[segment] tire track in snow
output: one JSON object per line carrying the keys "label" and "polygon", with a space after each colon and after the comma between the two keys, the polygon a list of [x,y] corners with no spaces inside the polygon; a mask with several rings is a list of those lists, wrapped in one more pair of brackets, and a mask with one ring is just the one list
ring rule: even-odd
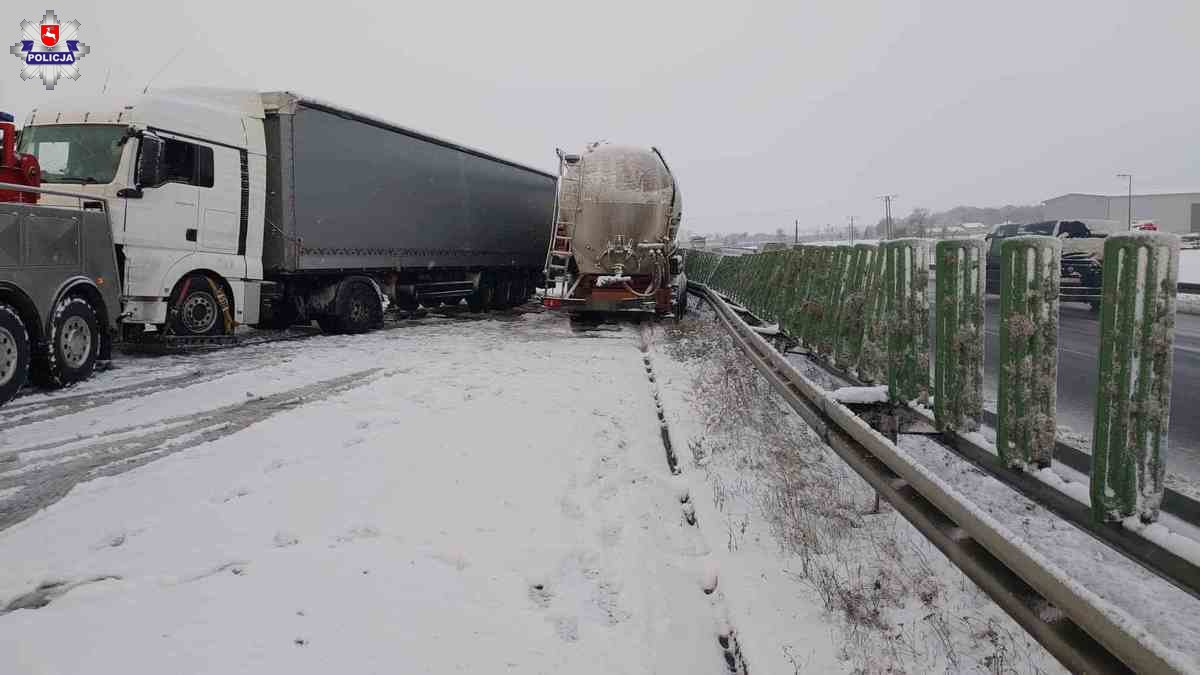
{"label": "tire track in snow", "polygon": [[[749,671],[724,601],[723,592],[718,593],[719,573],[715,562],[710,559],[706,563],[701,590],[709,599],[714,612],[723,617],[716,637],[728,672],[734,675],[749,675]],[[667,466],[672,475],[678,476],[682,474],[682,468],[672,442],[662,398],[650,353],[650,346],[653,340],[653,328],[643,327],[640,342],[643,365],[656,408],[656,415],[660,425],[660,434],[665,453]],[[698,529],[698,521],[689,491],[685,488],[679,498],[682,515],[688,525]],[[698,540],[703,540],[697,529],[694,534]]]}
{"label": "tire track in snow", "polygon": [[245,368],[231,366],[215,371],[208,369],[197,369],[178,375],[116,387],[99,391],[63,396],[54,396],[41,400],[6,406],[5,422],[0,422],[0,432],[21,426],[40,422],[85,411],[127,399],[147,396],[184,385],[189,386],[214,381],[234,372],[245,372]]}
{"label": "tire track in snow", "polygon": [[[10,527],[62,498],[77,484],[96,477],[117,475],[159,458],[231,435],[278,413],[323,400],[371,383],[379,378],[382,368],[371,368],[320,381],[279,393],[211,410],[111,431],[70,441],[78,446],[65,457],[57,457],[50,461],[17,462],[0,481],[0,493],[19,487],[8,500],[0,502],[0,530]],[[44,451],[66,443],[55,443],[42,447],[25,448],[18,452]],[[131,436],[114,444],[108,437],[113,435]],[[388,371],[383,378],[400,371]],[[96,442],[80,444],[90,438]],[[30,469],[25,466],[43,464]]]}

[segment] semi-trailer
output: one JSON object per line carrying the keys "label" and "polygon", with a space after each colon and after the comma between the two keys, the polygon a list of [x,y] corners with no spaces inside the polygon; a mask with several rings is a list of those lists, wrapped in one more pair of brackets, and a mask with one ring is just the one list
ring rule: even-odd
{"label": "semi-trailer", "polygon": [[682,314],[686,306],[686,282],[675,238],[682,218],[682,202],[677,182],[658,149],[596,143],[589,145],[582,154],[559,152],[560,166],[553,229],[545,259],[546,278],[557,283],[543,298],[544,306],[573,313],[627,313]]}
{"label": "semi-trailer", "polygon": [[[315,319],[328,332],[362,332],[380,324],[387,303],[409,306],[466,301],[474,311],[522,303],[541,281],[555,199],[556,175],[347,108],[294,93],[193,89],[153,92],[126,102],[105,97],[33,109],[20,133],[20,152],[38,159],[42,185],[89,196],[108,205],[121,292],[118,318],[125,339],[185,339],[231,335],[238,324],[273,327]],[[40,194],[42,205],[78,208],[78,198]],[[48,317],[32,316],[26,320],[43,325]]]}

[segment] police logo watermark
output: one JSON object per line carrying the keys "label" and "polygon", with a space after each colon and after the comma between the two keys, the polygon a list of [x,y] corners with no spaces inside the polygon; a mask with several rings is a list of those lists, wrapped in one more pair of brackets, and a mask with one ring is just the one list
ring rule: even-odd
{"label": "police logo watermark", "polygon": [[47,90],[53,90],[61,77],[78,81],[80,74],[76,61],[90,53],[90,48],[79,40],[79,21],[60,23],[54,11],[48,10],[39,24],[28,21],[21,21],[22,40],[10,47],[10,53],[24,61],[21,78],[26,80],[39,77]]}

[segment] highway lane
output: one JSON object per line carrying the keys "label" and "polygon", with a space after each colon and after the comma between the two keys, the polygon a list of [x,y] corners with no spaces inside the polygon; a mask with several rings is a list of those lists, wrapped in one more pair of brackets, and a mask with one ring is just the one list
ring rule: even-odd
{"label": "highway lane", "polygon": [[[1099,316],[1083,304],[1061,303],[1060,308],[1058,379],[1058,423],[1090,438],[1092,430],[1098,373],[1099,331]],[[1168,465],[1169,471],[1194,479],[1200,479],[1200,417],[1197,413],[1197,403],[1200,399],[1200,316],[1179,314],[1177,318],[1169,434],[1170,450]],[[985,363],[985,399],[994,405],[996,395],[999,346],[999,296],[989,296],[987,301]]]}

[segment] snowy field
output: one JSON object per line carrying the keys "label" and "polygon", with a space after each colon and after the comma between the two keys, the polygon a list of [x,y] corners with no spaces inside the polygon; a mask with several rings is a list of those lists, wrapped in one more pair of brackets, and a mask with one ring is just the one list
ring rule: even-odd
{"label": "snowy field", "polygon": [[426,320],[363,336],[326,336],[195,356],[127,359],[76,390],[15,400],[0,432],[0,504],[12,525],[0,534],[0,673],[373,673],[728,673],[720,637],[728,625],[713,558],[680,509],[680,483],[668,471],[636,327],[575,334],[562,316],[527,312],[485,320]]}

